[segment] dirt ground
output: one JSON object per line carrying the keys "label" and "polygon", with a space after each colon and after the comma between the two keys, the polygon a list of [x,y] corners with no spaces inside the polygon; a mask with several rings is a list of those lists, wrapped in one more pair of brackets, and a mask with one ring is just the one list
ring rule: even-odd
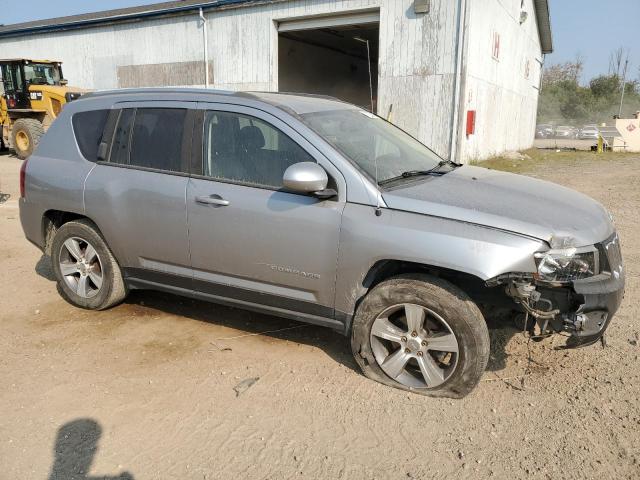
{"label": "dirt ground", "polygon": [[[545,161],[513,162],[514,169],[572,187],[596,198],[612,211],[621,236],[627,271],[627,289],[624,303],[608,331],[606,349],[599,344],[582,350],[560,351],[561,337],[532,344],[512,328],[492,329],[492,357],[478,390],[463,400],[432,399],[400,392],[365,379],[357,370],[344,337],[330,331],[275,318],[152,292],[134,292],[124,304],[99,314],[75,309],[58,296],[47,259],[22,236],[17,209],[18,159],[0,155],[0,191],[10,195],[0,208],[0,479],[83,479],[87,478],[156,479],[279,479],[302,478],[342,479],[471,478],[640,478],[640,330],[637,298],[640,287],[640,156],[597,157],[592,153],[563,154],[556,159],[549,153]],[[233,388],[246,379],[259,380],[237,395]]]}

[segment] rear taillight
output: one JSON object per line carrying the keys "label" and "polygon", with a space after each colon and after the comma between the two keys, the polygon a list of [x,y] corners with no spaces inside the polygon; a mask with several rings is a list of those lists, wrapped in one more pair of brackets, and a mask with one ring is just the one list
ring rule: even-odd
{"label": "rear taillight", "polygon": [[21,198],[25,198],[25,185],[26,169],[28,161],[28,159],[24,160],[21,166],[20,171],[20,194]]}

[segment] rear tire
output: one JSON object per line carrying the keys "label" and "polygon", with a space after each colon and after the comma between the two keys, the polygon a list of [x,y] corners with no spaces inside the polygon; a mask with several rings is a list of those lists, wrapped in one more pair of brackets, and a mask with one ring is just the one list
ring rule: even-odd
{"label": "rear tire", "polygon": [[57,231],[53,239],[51,253],[53,269],[58,283],[58,291],[64,299],[73,305],[82,308],[94,310],[103,310],[120,303],[127,296],[127,291],[119,265],[95,225],[91,221],[83,219],[69,222],[61,226]]}
{"label": "rear tire", "polygon": [[44,128],[42,124],[39,120],[31,118],[22,118],[15,121],[11,129],[10,138],[10,146],[14,151],[17,157],[23,160],[27,158],[34,152],[40,141],[40,139],[44,134]]}
{"label": "rear tire", "polygon": [[488,362],[490,347],[490,340],[485,320],[476,304],[461,289],[446,281],[429,275],[419,274],[409,274],[395,277],[381,283],[370,291],[359,306],[352,326],[351,345],[355,360],[368,378],[393,387],[429,396],[461,398],[471,392],[479,382]]}

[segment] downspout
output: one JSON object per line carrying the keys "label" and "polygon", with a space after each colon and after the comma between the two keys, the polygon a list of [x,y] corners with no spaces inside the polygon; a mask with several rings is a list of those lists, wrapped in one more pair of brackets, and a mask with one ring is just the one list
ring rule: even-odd
{"label": "downspout", "polygon": [[450,126],[450,138],[449,159],[455,162],[458,152],[460,112],[462,107],[460,99],[462,87],[462,70],[465,42],[465,30],[467,11],[467,0],[458,0],[456,42],[456,59],[454,81],[454,93],[452,103],[452,112]]}
{"label": "downspout", "polygon": [[542,90],[543,79],[544,73],[544,67],[546,58],[546,54],[542,53],[544,54],[541,54],[541,59],[537,59],[536,57],[535,61],[540,65],[540,73],[538,86],[533,88],[536,88],[540,94]]}
{"label": "downspout", "polygon": [[208,56],[208,48],[207,25],[207,21],[203,14],[203,9],[199,7],[199,17],[202,22],[203,34],[203,41],[204,61],[205,83],[205,88],[209,88],[209,79]]}

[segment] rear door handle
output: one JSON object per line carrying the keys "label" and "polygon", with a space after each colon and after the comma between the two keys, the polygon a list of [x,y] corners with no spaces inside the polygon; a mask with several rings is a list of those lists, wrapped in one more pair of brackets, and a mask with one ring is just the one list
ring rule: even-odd
{"label": "rear door handle", "polygon": [[230,202],[224,199],[220,196],[215,194],[208,196],[196,196],[195,199],[196,203],[207,205],[211,205],[219,207],[220,206],[228,206]]}

